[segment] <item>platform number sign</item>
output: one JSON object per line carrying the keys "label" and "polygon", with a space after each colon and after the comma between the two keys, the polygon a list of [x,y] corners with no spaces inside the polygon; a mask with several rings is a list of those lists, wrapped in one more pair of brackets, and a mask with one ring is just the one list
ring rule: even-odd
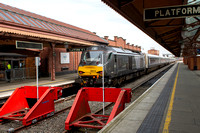
{"label": "platform number sign", "polygon": [[41,61],[40,57],[35,57],[35,64],[36,66],[40,66],[41,65]]}
{"label": "platform number sign", "polygon": [[193,16],[199,16],[200,14],[200,5],[198,4],[196,5],[184,5],[170,6],[166,7],[150,8],[144,9],[144,21],[158,20],[163,19],[181,18],[183,18]]}

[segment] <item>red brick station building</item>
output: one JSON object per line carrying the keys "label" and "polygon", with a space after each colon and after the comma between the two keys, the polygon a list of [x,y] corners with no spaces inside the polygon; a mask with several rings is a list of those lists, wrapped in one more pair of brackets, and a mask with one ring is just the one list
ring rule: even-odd
{"label": "red brick station building", "polygon": [[39,15],[0,3],[0,80],[5,80],[6,78],[5,74],[6,62],[10,63],[12,67],[11,75],[13,80],[20,79],[35,78],[35,57],[40,57],[41,64],[39,68],[40,76],[51,76],[51,80],[55,80],[56,75],[66,74],[67,73],[74,72],[77,70],[81,55],[81,52],[76,50],[90,46],[103,45],[107,45],[129,49],[133,51],[141,51],[141,47],[132,45],[126,42],[123,38],[115,36],[113,40],[108,39],[108,35],[103,38],[98,36],[94,33],[87,30],[83,29]]}

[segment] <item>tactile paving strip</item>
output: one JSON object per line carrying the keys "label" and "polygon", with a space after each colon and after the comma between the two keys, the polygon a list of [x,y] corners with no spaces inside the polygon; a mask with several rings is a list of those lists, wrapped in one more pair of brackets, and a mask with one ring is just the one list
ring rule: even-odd
{"label": "tactile paving strip", "polygon": [[160,125],[164,115],[164,112],[168,102],[168,100],[170,97],[171,91],[173,87],[175,79],[178,66],[177,64],[176,68],[170,77],[167,83],[163,89],[160,95],[154,104],[145,118],[143,122],[137,131],[137,133],[155,133],[159,132]]}

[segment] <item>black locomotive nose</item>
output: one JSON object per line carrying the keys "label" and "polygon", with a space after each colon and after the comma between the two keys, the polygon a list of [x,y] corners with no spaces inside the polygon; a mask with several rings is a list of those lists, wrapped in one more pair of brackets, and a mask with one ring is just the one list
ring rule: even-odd
{"label": "black locomotive nose", "polygon": [[94,80],[92,79],[90,79],[90,83],[88,83],[92,86],[94,84]]}

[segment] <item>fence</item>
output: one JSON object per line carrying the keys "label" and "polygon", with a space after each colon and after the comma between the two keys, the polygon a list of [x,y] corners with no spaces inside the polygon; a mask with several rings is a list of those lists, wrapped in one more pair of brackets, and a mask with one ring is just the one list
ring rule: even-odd
{"label": "fence", "polygon": [[[35,78],[36,76],[36,72],[35,67],[30,67],[32,68],[17,68],[11,69],[11,80],[28,79]],[[0,80],[7,80],[6,71],[0,71]]]}

